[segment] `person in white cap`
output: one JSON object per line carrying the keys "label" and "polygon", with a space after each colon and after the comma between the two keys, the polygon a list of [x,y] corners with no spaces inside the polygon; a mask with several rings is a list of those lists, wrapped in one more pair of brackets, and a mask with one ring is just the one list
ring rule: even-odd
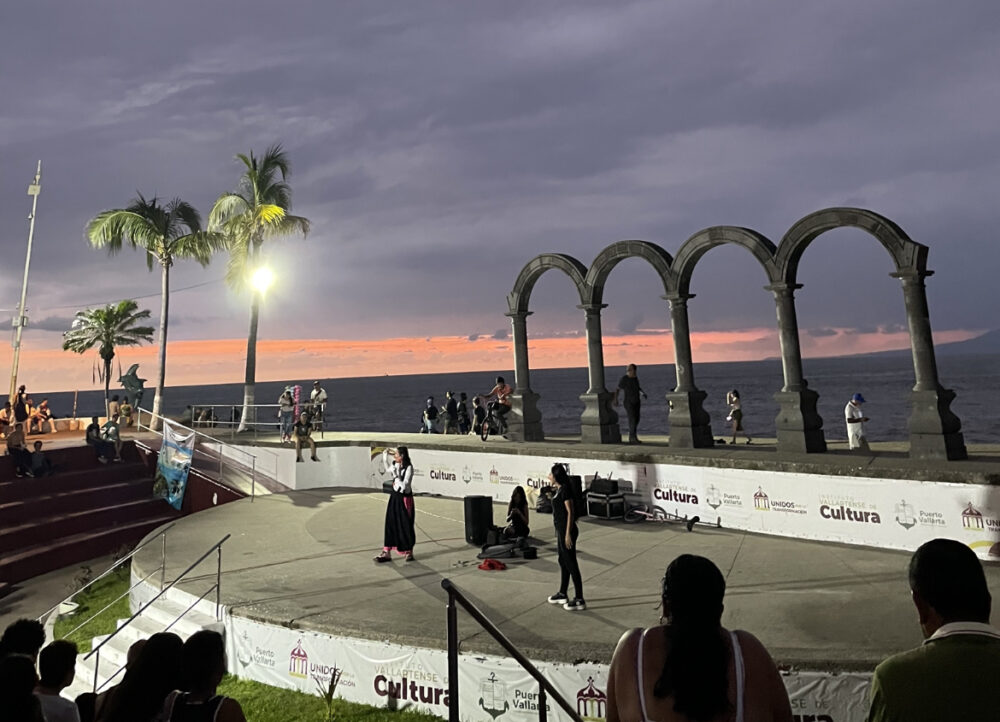
{"label": "person in white cap", "polygon": [[845,408],[845,417],[850,450],[859,449],[870,451],[865,429],[865,424],[870,419],[862,412],[861,405],[866,402],[861,393],[855,393]]}

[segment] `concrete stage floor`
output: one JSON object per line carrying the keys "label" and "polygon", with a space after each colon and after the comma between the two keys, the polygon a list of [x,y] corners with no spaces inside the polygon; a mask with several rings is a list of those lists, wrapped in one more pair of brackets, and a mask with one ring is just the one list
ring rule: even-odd
{"label": "concrete stage floor", "polygon": [[[228,532],[233,536],[223,547],[222,601],[234,614],[289,627],[431,648],[445,648],[445,594],[439,582],[452,578],[530,658],[565,662],[609,660],[619,636],[629,628],[657,623],[659,583],[667,563],[680,553],[700,553],[716,562],[728,579],[723,624],[751,631],[763,641],[780,665],[815,670],[869,671],[885,656],[918,645],[921,639],[906,580],[908,553],[781,538],[700,526],[688,534],[682,525],[582,520],[579,546],[588,610],[573,614],[545,601],[559,586],[551,515],[531,514],[532,535],[540,549],[538,560],[507,559],[507,571],[478,571],[477,549],[465,543],[462,500],[418,496],[416,562],[375,565],[371,558],[380,550],[386,495],[377,492],[342,489],[320,489],[277,494],[235,502],[179,520],[167,539],[168,580],[172,578]],[[464,613],[460,613],[461,650],[503,654],[502,650]],[[214,555],[179,586],[198,596],[215,581]],[[159,565],[159,545],[136,556],[134,565],[143,574]],[[994,598],[1000,600],[1000,565],[986,570]],[[505,506],[494,505],[494,521],[505,517]]]}

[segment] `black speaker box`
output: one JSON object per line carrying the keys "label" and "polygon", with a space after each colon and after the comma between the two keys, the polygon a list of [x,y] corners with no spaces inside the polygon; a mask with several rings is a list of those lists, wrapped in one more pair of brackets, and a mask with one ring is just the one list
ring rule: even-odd
{"label": "black speaker box", "polygon": [[486,543],[487,535],[493,524],[493,501],[491,496],[465,496],[464,501],[465,525],[465,534],[467,542],[477,546],[481,546]]}
{"label": "black speaker box", "polygon": [[588,491],[591,493],[608,496],[619,494],[619,485],[617,480],[601,478],[594,478],[592,481]]}

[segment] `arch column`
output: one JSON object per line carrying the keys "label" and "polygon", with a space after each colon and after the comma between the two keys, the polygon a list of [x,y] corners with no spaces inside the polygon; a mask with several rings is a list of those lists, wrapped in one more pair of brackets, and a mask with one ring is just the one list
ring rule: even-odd
{"label": "arch column", "polygon": [[601,311],[607,304],[586,304],[579,306],[586,313],[586,334],[588,350],[588,375],[589,387],[586,393],[580,396],[585,407],[581,417],[581,441],[588,443],[621,443],[621,437],[617,414],[613,407],[613,394],[607,391],[605,384],[605,373],[601,324]]}
{"label": "arch column", "polygon": [[663,296],[670,303],[671,323],[675,357],[676,386],[674,391],[666,394],[669,408],[670,436],[670,446],[677,448],[708,448],[714,445],[709,414],[702,408],[707,393],[696,388],[694,380],[687,302],[694,294],[678,294]]}
{"label": "arch column", "polygon": [[911,393],[911,414],[909,420],[910,458],[959,460],[967,458],[960,420],[949,408],[956,394],[940,385],[930,323],[924,279],[933,272],[924,270],[909,270],[890,274],[901,281],[902,285],[915,374],[915,384]]}
{"label": "arch column", "polygon": [[821,453],[827,450],[822,427],[822,420],[817,411],[818,394],[809,388],[803,374],[794,292],[803,286],[781,282],[764,287],[773,293],[775,301],[783,370],[784,386],[773,398],[779,403],[779,413],[776,419],[777,447],[779,451],[793,453]]}
{"label": "arch column", "polygon": [[511,409],[507,418],[509,439],[519,441],[542,441],[544,437],[540,413],[537,403],[540,395],[530,389],[530,373],[526,323],[527,317],[532,312],[521,311],[505,314],[511,319],[513,340],[515,379],[514,392],[511,396]]}

